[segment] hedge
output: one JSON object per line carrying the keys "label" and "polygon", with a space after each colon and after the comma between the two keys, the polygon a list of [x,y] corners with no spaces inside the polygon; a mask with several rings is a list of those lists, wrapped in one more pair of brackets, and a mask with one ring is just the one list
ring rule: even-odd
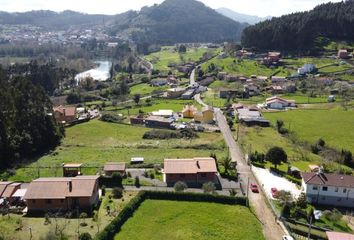
{"label": "hedge", "polygon": [[101,232],[97,236],[96,234],[95,240],[113,240],[115,235],[119,232],[124,223],[130,218],[139,207],[146,199],[161,200],[191,201],[196,202],[205,202],[226,204],[233,205],[237,205],[235,204],[246,206],[247,199],[243,197],[236,197],[216,195],[205,194],[185,192],[184,193],[176,192],[152,191],[141,191],[124,207],[117,217],[113,219],[111,223]]}

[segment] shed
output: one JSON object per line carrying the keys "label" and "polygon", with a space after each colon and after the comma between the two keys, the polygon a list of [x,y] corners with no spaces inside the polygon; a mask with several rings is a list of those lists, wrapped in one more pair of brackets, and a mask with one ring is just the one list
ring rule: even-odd
{"label": "shed", "polygon": [[66,163],[68,164],[63,164],[63,176],[66,177],[75,177],[79,175],[82,175],[82,170],[81,172],[82,164],[80,163]]}

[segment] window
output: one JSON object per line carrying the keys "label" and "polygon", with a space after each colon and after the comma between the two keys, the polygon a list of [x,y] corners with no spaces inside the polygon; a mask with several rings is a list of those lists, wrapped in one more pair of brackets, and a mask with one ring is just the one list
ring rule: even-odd
{"label": "window", "polygon": [[313,190],[318,190],[318,187],[317,186],[313,186]]}
{"label": "window", "polygon": [[46,202],[46,204],[51,204],[52,202],[52,200],[51,199],[47,199]]}
{"label": "window", "polygon": [[343,190],[343,193],[346,193],[347,191],[347,189],[345,187]]}
{"label": "window", "polygon": [[324,187],[326,186],[322,187],[323,192],[324,191],[328,191],[328,187]]}
{"label": "window", "polygon": [[338,192],[338,187],[336,187],[335,190],[335,192]]}

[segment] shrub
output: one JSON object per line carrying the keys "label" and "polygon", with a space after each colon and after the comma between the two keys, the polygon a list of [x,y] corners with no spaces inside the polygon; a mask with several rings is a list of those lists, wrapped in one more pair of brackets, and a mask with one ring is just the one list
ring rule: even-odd
{"label": "shrub", "polygon": [[235,189],[231,189],[230,191],[229,189],[229,193],[231,197],[235,197],[237,195],[237,191]]}
{"label": "shrub", "polygon": [[143,136],[143,139],[162,139],[162,140],[166,139],[170,139],[193,138],[197,138],[198,136],[193,130],[189,129],[184,129],[176,131],[162,130],[153,130],[145,132]]}
{"label": "shrub", "polygon": [[307,205],[307,201],[305,193],[301,193],[296,202],[296,206],[297,206],[301,208],[306,209]]}
{"label": "shrub", "polygon": [[79,240],[92,240],[92,237],[89,233],[85,232],[86,233],[81,233],[79,236]]}
{"label": "shrub", "polygon": [[204,183],[202,187],[202,188],[205,194],[206,193],[215,193],[216,188],[214,183],[212,182],[206,182],[208,183]]}
{"label": "shrub", "polygon": [[105,196],[106,192],[106,186],[104,185],[102,185],[101,189],[102,193],[102,196]]}
{"label": "shrub", "polygon": [[287,162],[287,155],[283,148],[279,147],[271,147],[273,148],[269,149],[265,156],[265,159],[273,163],[276,169],[277,169],[277,165],[279,165],[283,162]]}
{"label": "shrub", "polygon": [[175,183],[174,186],[174,190],[177,192],[183,192],[186,188],[187,190],[187,185],[183,182],[181,181],[179,181]]}
{"label": "shrub", "polygon": [[116,184],[121,185],[122,181],[122,177],[120,173],[113,173],[112,177],[112,181]]}
{"label": "shrub", "polygon": [[135,177],[134,185],[138,188],[140,188],[140,180],[138,176]]}
{"label": "shrub", "polygon": [[155,176],[154,172],[151,172],[149,175],[150,178],[153,179],[155,178]]}
{"label": "shrub", "polygon": [[101,116],[100,120],[106,122],[117,123],[121,123],[124,119],[125,118],[116,114],[109,113],[105,113]]}
{"label": "shrub", "polygon": [[123,189],[118,187],[114,187],[116,188],[113,188],[112,192],[113,196],[113,198],[118,199],[119,199],[123,197]]}

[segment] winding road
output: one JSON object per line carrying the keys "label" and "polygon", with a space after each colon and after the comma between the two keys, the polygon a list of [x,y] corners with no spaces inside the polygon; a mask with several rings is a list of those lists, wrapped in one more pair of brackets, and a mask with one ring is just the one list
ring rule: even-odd
{"label": "winding road", "polygon": [[[269,205],[267,205],[267,200],[265,195],[259,186],[260,193],[254,193],[249,191],[249,183],[256,183],[256,180],[250,167],[247,163],[239,146],[236,142],[225,117],[222,112],[220,108],[214,108],[214,113],[215,119],[224,137],[225,142],[229,149],[230,155],[232,162],[236,163],[236,167],[240,177],[240,180],[247,193],[249,200],[251,208],[257,216],[263,227],[263,232],[267,240],[280,240],[285,233],[286,230],[280,226],[282,223],[277,221],[275,216],[272,211]],[[208,106],[202,100],[200,94],[196,94],[194,98],[197,102],[203,106]],[[195,74],[196,68],[191,72],[190,79],[190,83],[191,85],[195,84]]]}

